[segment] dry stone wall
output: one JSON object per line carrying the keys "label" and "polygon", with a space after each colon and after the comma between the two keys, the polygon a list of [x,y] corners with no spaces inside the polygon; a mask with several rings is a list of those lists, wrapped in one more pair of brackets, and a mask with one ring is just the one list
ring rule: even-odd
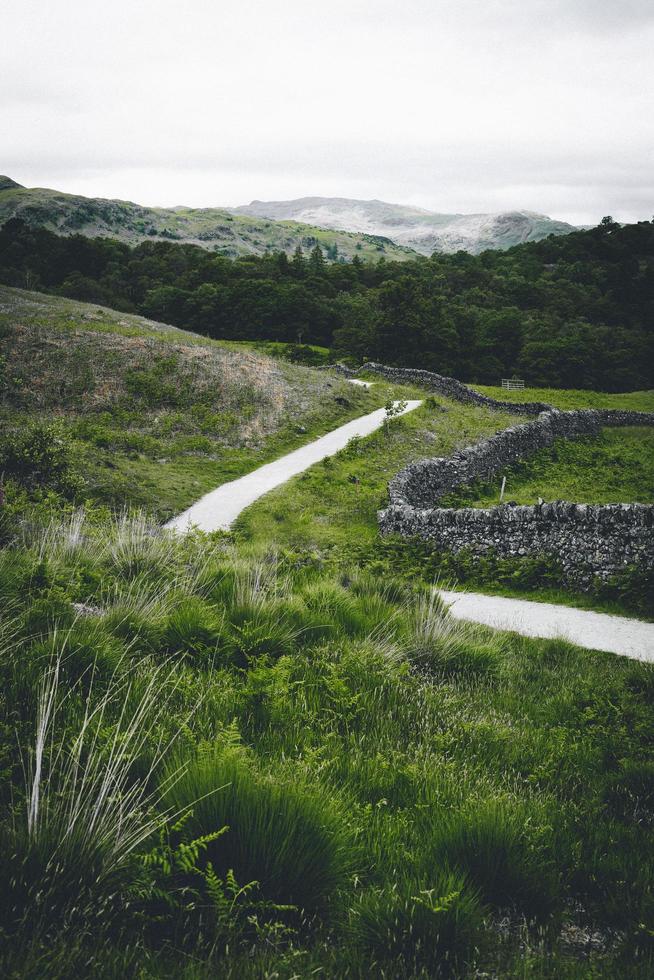
{"label": "dry stone wall", "polygon": [[650,570],[654,568],[654,506],[638,504],[592,505],[560,502],[531,506],[505,505],[487,509],[437,507],[437,500],[457,487],[480,478],[488,478],[507,466],[551,444],[556,437],[572,438],[579,435],[597,434],[603,426],[654,425],[654,414],[616,410],[590,410],[564,412],[552,410],[541,413],[536,420],[512,427],[446,458],[426,459],[410,465],[398,474],[389,486],[391,506],[378,514],[381,534],[395,533],[409,537],[416,536],[430,541],[440,550],[456,552],[464,550],[480,556],[492,550],[501,557],[549,556],[562,566],[564,581],[588,589],[595,578],[606,580],[631,565]]}
{"label": "dry stone wall", "polygon": [[517,403],[501,401],[484,395],[455,379],[425,370],[389,366],[374,362],[366,362],[359,369],[354,370],[341,363],[325,366],[321,370],[331,370],[351,378],[365,372],[377,374],[397,383],[406,384],[413,384],[457,401],[499,410],[509,410],[516,414],[533,415],[552,408],[549,404],[540,402]]}
{"label": "dry stone wall", "polygon": [[367,362],[360,367],[361,372],[369,372],[378,374],[394,382],[406,384],[414,384],[461,402],[475,404],[494,409],[509,410],[517,414],[534,415],[552,408],[548,403],[536,402],[516,403],[497,400],[482,394],[455,379],[432,372],[420,369],[391,367],[374,362]]}
{"label": "dry stone wall", "polygon": [[391,502],[395,504],[408,504],[420,507],[435,506],[440,498],[460,486],[478,479],[485,479],[517,461],[528,457],[543,448],[550,446],[557,437],[570,438],[581,435],[597,435],[602,426],[654,424],[654,415],[647,413],[607,410],[591,410],[563,411],[552,410],[541,413],[535,420],[505,429],[485,440],[456,452],[447,458],[426,459],[409,465],[392,480],[389,489]]}
{"label": "dry stone wall", "polygon": [[481,557],[491,550],[501,558],[550,557],[562,568],[563,582],[588,590],[596,579],[606,581],[629,566],[654,569],[654,506],[634,504],[593,505],[556,502],[531,507],[504,505],[488,509],[421,509],[403,505],[393,505],[380,513],[380,529],[383,534],[395,533],[408,537],[418,537],[428,541],[437,549],[455,553],[464,551]]}

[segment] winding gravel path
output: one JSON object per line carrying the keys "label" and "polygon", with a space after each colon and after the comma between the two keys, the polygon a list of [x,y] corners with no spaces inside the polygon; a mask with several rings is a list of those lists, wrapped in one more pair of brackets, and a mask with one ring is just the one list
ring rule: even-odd
{"label": "winding gravel path", "polygon": [[[187,510],[167,523],[164,527],[183,533],[195,527],[205,531],[227,530],[242,511],[259,498],[321,460],[334,454],[346,446],[351,438],[369,435],[383,425],[386,415],[385,409],[381,408],[343,425],[324,436],[297,450],[257,469],[241,478],[224,484],[204,496]],[[422,400],[409,400],[400,414],[405,414],[416,409],[422,404]]]}
{"label": "winding gravel path", "polygon": [[559,605],[471,593],[446,591],[441,590],[440,594],[450,606],[450,612],[455,618],[515,632],[526,636],[548,638],[562,638],[583,648],[605,651],[648,662],[654,662],[654,624],[638,620]]}

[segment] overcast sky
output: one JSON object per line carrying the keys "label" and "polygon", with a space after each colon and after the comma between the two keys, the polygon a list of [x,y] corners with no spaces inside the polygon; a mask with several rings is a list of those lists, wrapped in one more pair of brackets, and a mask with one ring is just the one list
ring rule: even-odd
{"label": "overcast sky", "polygon": [[0,21],[0,171],[29,186],[46,186],[94,196],[119,197],[153,205],[211,206],[314,195],[376,198],[450,212],[531,209],[577,223],[591,223],[608,213],[625,222],[654,214],[654,0],[322,0],[23,0],[3,6]]}

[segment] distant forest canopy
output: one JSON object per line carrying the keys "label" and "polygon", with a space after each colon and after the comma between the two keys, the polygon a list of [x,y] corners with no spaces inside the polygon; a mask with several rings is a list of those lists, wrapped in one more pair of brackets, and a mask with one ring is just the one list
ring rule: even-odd
{"label": "distant forest canopy", "polygon": [[492,384],[515,373],[532,385],[620,391],[654,386],[654,221],[622,226],[607,218],[596,228],[475,256],[462,252],[401,262],[329,263],[318,245],[308,256],[299,250],[290,260],[284,253],[228,259],[191,245],[149,241],[133,247],[107,238],[61,237],[13,218],[0,229],[0,282],[101,304],[126,312],[134,312],[220,339],[281,341],[329,346],[337,356],[424,368],[472,382]]}

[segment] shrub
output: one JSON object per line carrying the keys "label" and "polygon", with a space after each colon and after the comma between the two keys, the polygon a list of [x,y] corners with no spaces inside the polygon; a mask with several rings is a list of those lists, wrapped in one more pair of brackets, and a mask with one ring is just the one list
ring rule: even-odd
{"label": "shrub", "polygon": [[482,923],[482,913],[476,893],[461,874],[448,871],[436,874],[429,889],[405,883],[398,887],[365,892],[351,913],[351,929],[356,942],[377,959],[399,961],[411,971],[427,969],[430,976],[460,976],[459,968],[472,951]]}
{"label": "shrub", "polygon": [[198,837],[228,826],[229,832],[209,845],[206,856],[221,878],[231,869],[239,882],[258,881],[264,898],[276,902],[294,905],[308,913],[325,913],[336,891],[346,886],[353,863],[353,847],[337,807],[322,788],[284,781],[260,774],[241,753],[232,750],[221,753],[209,751],[200,754],[167,792],[166,801],[174,810],[193,809],[188,825],[191,833]]}
{"label": "shrub", "polygon": [[529,821],[524,808],[490,799],[482,804],[461,812],[437,812],[431,824],[429,860],[434,867],[455,869],[466,875],[470,882],[479,889],[483,900],[495,908],[517,908],[530,918],[541,919],[552,913],[557,897],[557,878],[541,844],[537,843],[529,833]]}
{"label": "shrub", "polygon": [[50,489],[71,497],[82,488],[82,478],[75,472],[73,443],[61,423],[37,421],[25,426],[17,432],[9,433],[0,446],[0,471],[30,491]]}

